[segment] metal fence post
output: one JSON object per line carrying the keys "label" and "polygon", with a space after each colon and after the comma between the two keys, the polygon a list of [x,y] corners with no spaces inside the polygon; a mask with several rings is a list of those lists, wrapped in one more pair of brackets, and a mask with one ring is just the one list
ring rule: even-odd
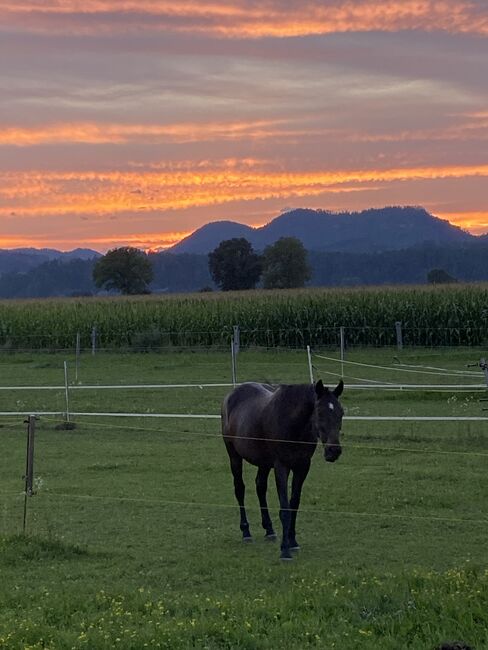
{"label": "metal fence post", "polygon": [[69,393],[68,374],[67,363],[68,362],[64,361],[64,368],[65,390],[66,412],[66,422],[70,422],[69,407]]}
{"label": "metal fence post", "polygon": [[341,377],[344,378],[344,370],[345,348],[345,327],[341,325],[340,330],[340,341],[341,363]]}
{"label": "metal fence post", "polygon": [[234,350],[236,355],[239,353],[240,349],[240,330],[239,325],[235,325],[233,326],[233,330]]}
{"label": "metal fence post", "polygon": [[403,349],[402,328],[402,323],[398,320],[395,324],[396,331],[397,347],[398,351]]}
{"label": "metal fence post", "polygon": [[235,346],[234,339],[232,339],[231,342],[231,357],[232,375],[232,379],[233,385],[235,388],[237,381],[236,357],[235,350]]}
{"label": "metal fence post", "polygon": [[92,355],[95,355],[96,351],[97,335],[97,330],[96,326],[93,326],[92,329],[91,335],[92,351]]}
{"label": "metal fence post", "polygon": [[307,345],[307,351],[308,363],[310,380],[311,384],[314,384],[313,366],[312,362],[310,345]]}
{"label": "metal fence post", "polygon": [[75,361],[75,381],[78,381],[78,377],[79,363],[81,347],[81,339],[79,331],[76,336],[76,340]]}
{"label": "metal fence post", "polygon": [[34,494],[33,486],[34,480],[34,453],[35,431],[35,423],[36,419],[34,415],[30,415],[27,420],[27,436],[26,459],[25,484],[24,497],[23,524],[23,534],[26,530],[27,514],[27,498]]}

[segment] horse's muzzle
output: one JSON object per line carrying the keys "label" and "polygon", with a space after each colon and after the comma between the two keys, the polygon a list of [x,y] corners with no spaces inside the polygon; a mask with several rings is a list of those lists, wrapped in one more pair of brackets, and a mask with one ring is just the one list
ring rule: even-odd
{"label": "horse's muzzle", "polygon": [[326,444],[324,452],[325,461],[330,462],[334,462],[341,456],[342,450],[340,445],[335,445],[327,446]]}

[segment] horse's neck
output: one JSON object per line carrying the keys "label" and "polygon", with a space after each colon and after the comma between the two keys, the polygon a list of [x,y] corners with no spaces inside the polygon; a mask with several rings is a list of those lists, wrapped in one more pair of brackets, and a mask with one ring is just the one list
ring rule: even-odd
{"label": "horse's neck", "polygon": [[300,387],[299,386],[285,387],[281,395],[275,395],[280,401],[275,404],[274,417],[275,424],[283,433],[283,428],[290,433],[293,438],[304,440],[317,440],[317,435],[314,429],[314,420],[313,416],[315,403],[313,392],[312,395],[306,386]]}

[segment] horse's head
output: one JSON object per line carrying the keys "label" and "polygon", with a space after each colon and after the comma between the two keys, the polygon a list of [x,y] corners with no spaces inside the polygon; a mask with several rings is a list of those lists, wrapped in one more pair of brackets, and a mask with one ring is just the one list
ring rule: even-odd
{"label": "horse's head", "polygon": [[342,452],[340,441],[340,437],[342,422],[344,411],[338,399],[343,391],[344,385],[342,379],[339,383],[337,387],[332,390],[324,386],[320,379],[315,385],[316,402],[314,412],[314,423],[318,434],[324,446],[324,456],[326,461],[331,462],[337,461]]}

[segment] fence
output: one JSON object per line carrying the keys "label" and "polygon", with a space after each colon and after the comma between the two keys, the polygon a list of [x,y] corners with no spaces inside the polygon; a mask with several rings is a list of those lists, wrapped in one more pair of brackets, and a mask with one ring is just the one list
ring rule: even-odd
{"label": "fence", "polygon": [[[385,360],[391,353],[379,355],[377,362],[368,362],[360,352],[346,351],[346,358],[329,354],[300,352],[259,354],[243,348],[241,340],[241,350],[237,356],[237,380],[248,379],[247,358],[252,366],[253,378],[266,380],[269,367],[281,364],[276,376],[287,377],[309,382],[310,362],[313,371],[339,378],[344,370],[351,397],[344,428],[353,430],[353,440],[344,442],[344,447],[368,460],[370,454],[413,453],[452,458],[476,458],[478,462],[486,462],[487,417],[483,416],[475,400],[460,406],[446,401],[422,401],[429,395],[448,390],[451,396],[466,390],[471,399],[477,390],[486,392],[483,369],[457,368],[459,353],[444,367],[438,363],[412,364],[393,362],[388,365]],[[123,381],[122,366],[108,369],[104,359],[90,354],[81,356],[80,378],[90,377],[92,382],[80,384],[73,379],[74,362],[64,363],[60,358],[52,357],[47,370],[41,362],[35,372],[27,365],[25,374],[44,374],[55,364],[57,376],[66,380],[58,383],[0,386],[0,398],[4,407],[0,419],[16,417],[15,429],[19,431],[22,415],[41,416],[41,445],[35,456],[46,454],[46,425],[76,423],[80,430],[73,433],[63,430],[56,439],[60,452],[51,447],[50,453],[60,453],[65,446],[82,444],[83,433],[89,431],[96,446],[100,431],[138,432],[142,435],[155,435],[161,444],[179,444],[176,435],[189,446],[191,440],[220,438],[218,431],[218,405],[221,395],[232,387],[231,354],[229,350],[222,354],[203,357],[202,376],[198,382],[150,383],[108,383],[105,378],[116,376],[119,382]],[[44,496],[50,499],[91,499],[108,502],[116,496],[86,493],[86,489],[71,490],[70,485],[61,484]],[[405,392],[404,413],[387,412],[390,391]],[[130,379],[138,368],[133,359],[119,355],[111,358],[110,366],[114,366],[116,358],[122,361]],[[140,373],[142,381],[152,372],[155,356],[143,355],[137,360],[146,370]],[[6,408],[10,394],[17,396],[30,393],[29,401],[14,409]],[[187,508],[204,507],[184,499],[161,498],[153,501],[160,504],[178,502]],[[55,394],[59,408],[32,407],[34,396],[39,396],[39,403],[48,405],[50,392]],[[458,515],[439,517],[439,521],[485,521],[481,518]],[[25,507],[27,496],[36,491],[34,485],[35,476],[27,466],[26,476],[34,476],[23,492]],[[195,372],[198,355],[182,356],[181,367],[192,364],[191,371]],[[356,413],[354,404],[370,404],[374,413]],[[95,397],[99,403],[117,405],[111,409],[79,408],[94,404]],[[210,361],[218,358],[220,376],[208,381],[214,371]],[[92,365],[101,375],[102,383],[93,382],[94,375],[89,372]],[[145,411],[136,408],[142,403],[159,408]],[[418,384],[418,376],[435,383]],[[398,376],[405,376],[409,381],[395,383]],[[64,456],[64,463],[78,462],[73,458]],[[414,415],[407,410],[412,404],[417,405]],[[415,402],[408,396],[410,391],[416,391]],[[349,514],[343,510],[345,516],[355,517],[353,509]],[[218,381],[224,372],[228,381]],[[231,502],[216,507],[234,507]],[[175,410],[178,399],[184,406]],[[461,449],[457,441],[460,437],[464,441]],[[375,513],[379,517],[388,517],[386,513]],[[360,431],[367,444],[354,431]],[[128,501],[138,497],[119,497]],[[358,513],[358,518],[373,514]],[[263,362],[270,356],[270,366]],[[256,365],[256,359],[262,361],[262,366]],[[111,464],[108,458],[107,465],[109,472]],[[437,521],[434,513],[430,520]],[[149,424],[158,422],[152,429]]]}
{"label": "fence", "polygon": [[[302,378],[308,372],[309,380],[313,382],[315,373],[324,378],[344,379],[348,391],[415,391],[419,393],[454,391],[485,392],[488,387],[488,375],[485,359],[479,362],[480,371],[455,369],[437,366],[401,363],[395,356],[396,363],[388,365],[345,359],[345,351],[342,347],[339,358],[314,352],[308,347],[301,360],[301,372]],[[177,391],[193,389],[228,389],[236,385],[237,381],[263,380],[267,383],[274,383],[267,378],[256,376],[248,376],[240,377],[238,359],[247,355],[246,351],[237,352],[233,341],[228,358],[228,381],[208,381],[168,383],[155,382],[125,383],[119,379],[119,383],[79,382],[80,366],[80,356],[76,356],[75,362],[71,364],[71,377],[68,362],[63,360],[64,384],[26,385],[16,385],[0,386],[0,394],[18,394],[23,392],[40,393],[50,392],[63,393],[64,402],[63,409],[41,408],[26,404],[27,410],[4,409],[0,415],[24,414],[53,415],[64,413],[65,419],[69,422],[71,415],[111,415],[105,410],[70,408],[71,394],[89,391],[97,393],[115,391],[135,392],[140,391]],[[126,417],[168,417],[163,413],[154,413],[150,415],[142,413],[128,413],[124,410]],[[181,417],[185,414],[171,412],[170,417]],[[195,414],[191,417],[212,417]],[[73,379],[73,364],[76,372]]]}
{"label": "fence", "polygon": [[19,334],[0,330],[0,351],[7,352],[34,351],[34,350],[55,352],[73,350],[78,355],[84,352],[93,354],[115,351],[147,352],[191,348],[228,350],[233,340],[236,344],[236,350],[256,347],[265,349],[280,348],[303,349],[308,345],[314,348],[341,349],[364,346],[373,347],[394,347],[399,350],[414,347],[450,347],[465,346],[476,347],[488,345],[488,326],[472,327],[420,327],[406,326],[397,321],[383,326],[346,326],[328,327],[300,325],[294,328],[245,328],[235,325],[213,330],[187,330],[165,331],[156,327],[139,331],[98,329],[94,326],[87,331],[76,332],[71,336],[64,334],[56,335],[51,332],[31,334]]}
{"label": "fence", "polygon": [[[111,503],[136,503],[162,507],[175,505],[179,508],[215,510],[222,509],[237,510],[231,500],[221,503],[198,500],[179,499],[170,497],[160,498],[149,496],[106,494],[95,493],[81,492],[73,485],[71,491],[66,485],[65,481],[60,480],[57,489],[55,477],[50,479],[52,484],[46,493],[42,488],[42,480],[36,483],[34,450],[36,426],[36,417],[30,416],[27,421],[26,469],[22,517],[20,509],[22,504],[18,502],[18,522],[22,520],[24,531],[29,528],[29,518],[30,498],[41,495],[42,503],[58,502],[58,508],[63,501],[66,507],[71,503],[87,501]],[[488,450],[478,449],[459,449],[459,440],[455,448],[441,449],[431,445],[419,447],[414,445],[394,444],[385,440],[380,444],[368,442],[346,441],[342,442],[345,453],[355,453],[363,458],[362,466],[371,454],[385,454],[388,459],[395,454],[445,458],[449,461],[446,470],[450,463],[458,463],[463,459],[472,463],[476,462],[479,469],[488,461]],[[326,514],[356,518],[369,518],[412,521],[417,520],[434,523],[488,526],[487,515],[474,517],[467,512],[441,514],[434,512],[421,514],[411,512],[403,513],[383,511],[363,512],[338,508],[313,508],[304,506],[303,512],[308,513],[315,517]],[[94,427],[98,430],[123,433],[122,431],[159,434],[158,439],[164,450],[165,441],[171,444],[171,440],[178,436],[195,439],[220,439],[220,434],[216,431],[205,432],[199,431],[189,432],[187,428],[178,430],[172,427],[171,432],[160,429],[149,429],[145,426],[110,425],[97,423]],[[349,417],[348,421],[413,421],[417,422],[436,421],[440,422],[459,421],[488,421],[488,418],[462,417],[458,418],[424,417]],[[78,438],[70,438],[73,434],[64,432],[62,445],[68,448],[75,443],[78,448]],[[68,450],[62,449],[63,457],[67,460],[76,458]],[[117,465],[108,463],[106,468],[115,472]],[[201,415],[180,415],[179,417],[201,418]],[[46,422],[52,424],[60,421],[49,417]],[[146,417],[146,414],[131,414],[132,417]],[[173,414],[164,414],[164,417],[175,418]],[[128,416],[125,414],[116,414],[119,418]],[[46,462],[46,458],[41,458],[41,464]],[[48,452],[44,442],[44,454]],[[250,510],[258,510],[251,505]],[[20,429],[20,421],[16,428]],[[41,435],[46,436],[45,430]]]}

